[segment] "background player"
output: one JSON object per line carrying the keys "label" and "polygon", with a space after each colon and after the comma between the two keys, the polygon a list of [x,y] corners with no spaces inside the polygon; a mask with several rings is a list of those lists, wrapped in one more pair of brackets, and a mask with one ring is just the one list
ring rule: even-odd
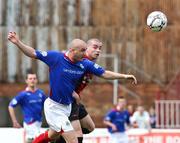
{"label": "background player", "polygon": [[107,113],[107,114],[104,119],[104,124],[107,125],[108,129],[108,130],[110,133],[111,134],[110,143],[128,143],[128,135],[125,133],[126,129],[126,125],[129,125],[130,123],[130,116],[127,110],[125,110],[126,101],[125,100],[123,97],[119,97],[118,100],[118,102],[115,109],[113,109]]}
{"label": "background player", "polygon": [[10,115],[13,125],[13,127],[17,128],[21,128],[21,126],[17,120],[16,117],[14,108],[18,105],[21,107],[23,114],[24,119],[23,124],[23,126],[25,130],[25,135],[26,143],[31,143],[34,138],[38,135],[40,134],[40,130],[42,122],[42,113],[45,99],[46,99],[44,92],[36,87],[37,82],[37,78],[36,74],[32,73],[28,73],[26,77],[26,82],[27,86],[25,90],[21,92],[16,96],[12,99],[9,105],[9,111]]}

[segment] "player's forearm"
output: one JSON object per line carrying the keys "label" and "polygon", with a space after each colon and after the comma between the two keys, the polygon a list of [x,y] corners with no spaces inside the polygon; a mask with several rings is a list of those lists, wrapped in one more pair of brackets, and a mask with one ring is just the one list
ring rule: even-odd
{"label": "player's forearm", "polygon": [[127,79],[131,76],[130,75],[117,73],[110,71],[105,71],[105,72],[102,76],[103,78],[112,80],[117,79]]}
{"label": "player's forearm", "polygon": [[25,45],[22,41],[18,40],[17,44],[16,42],[15,44],[25,55],[32,58],[36,58],[35,49],[29,46]]}
{"label": "player's forearm", "polygon": [[115,125],[109,121],[104,120],[104,124],[107,126],[112,127]]}
{"label": "player's forearm", "polygon": [[13,123],[16,122],[17,122],[17,121],[14,109],[10,106],[8,108],[11,119]]}

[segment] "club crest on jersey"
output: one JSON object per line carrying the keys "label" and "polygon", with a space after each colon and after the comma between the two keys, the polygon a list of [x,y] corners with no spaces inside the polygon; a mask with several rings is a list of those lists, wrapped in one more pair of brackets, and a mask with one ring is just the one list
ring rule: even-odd
{"label": "club crest on jersey", "polygon": [[39,92],[39,96],[41,99],[43,95],[40,93]]}
{"label": "club crest on jersey", "polygon": [[32,93],[27,93],[28,96],[32,95],[30,94]]}
{"label": "club crest on jersey", "polygon": [[48,56],[47,55],[47,52],[45,51],[40,51],[41,55],[44,57]]}
{"label": "club crest on jersey", "polygon": [[80,65],[81,69],[84,69],[84,67],[81,63]]}
{"label": "club crest on jersey", "polygon": [[15,99],[13,99],[12,102],[13,105],[17,104],[17,100]]}
{"label": "club crest on jersey", "polygon": [[94,66],[97,70],[100,66],[99,65],[95,63]]}

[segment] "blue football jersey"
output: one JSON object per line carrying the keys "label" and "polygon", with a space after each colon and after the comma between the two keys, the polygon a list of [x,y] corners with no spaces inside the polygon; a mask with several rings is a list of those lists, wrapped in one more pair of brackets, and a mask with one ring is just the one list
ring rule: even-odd
{"label": "blue football jersey", "polygon": [[116,125],[117,129],[117,131],[113,131],[111,127],[108,127],[108,131],[111,133],[116,132],[125,132],[125,124],[129,124],[130,122],[129,120],[130,116],[127,110],[121,111],[119,111],[115,109],[112,109],[114,110],[109,111],[105,117],[104,120],[109,121],[112,123]]}
{"label": "blue football jersey", "polygon": [[89,59],[84,59],[81,61],[75,63],[70,60],[65,54],[57,51],[47,51],[49,52],[41,51],[36,51],[36,57],[40,60],[47,64],[49,67],[49,72],[50,92],[50,98],[56,102],[67,105],[73,102],[73,98],[72,94],[78,84],[86,72],[88,72],[98,76],[100,76],[105,72],[104,68],[103,68],[97,64],[88,60]]}
{"label": "blue football jersey", "polygon": [[37,90],[33,92],[29,91],[25,91],[27,90],[21,92],[10,101],[9,106],[13,107],[17,107],[15,106],[20,105],[21,108],[23,113],[24,122],[28,123],[27,124],[31,123],[35,121],[42,121],[42,114],[45,98],[46,100],[46,97],[43,91],[39,89],[37,89]]}

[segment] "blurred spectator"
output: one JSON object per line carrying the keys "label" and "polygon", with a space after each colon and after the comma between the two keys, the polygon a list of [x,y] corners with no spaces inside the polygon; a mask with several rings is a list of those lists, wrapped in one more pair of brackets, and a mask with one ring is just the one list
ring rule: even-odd
{"label": "blurred spectator", "polygon": [[150,123],[150,117],[148,112],[144,110],[144,107],[142,106],[138,106],[137,108],[137,112],[136,110],[131,118],[131,122],[133,126],[134,127],[142,129],[147,129],[149,132],[151,128]]}
{"label": "blurred spectator", "polygon": [[111,134],[111,136],[110,143],[128,143],[128,135],[125,133],[126,129],[126,125],[130,123],[129,118],[129,114],[127,110],[125,110],[126,102],[124,98],[122,97],[121,96],[118,100],[118,102],[115,109],[110,110],[107,114],[104,119],[104,124],[107,125],[108,129],[108,130]]}
{"label": "blurred spectator", "polygon": [[150,121],[151,128],[156,128],[156,116],[154,107],[150,107],[149,111]]}
{"label": "blurred spectator", "polygon": [[128,112],[131,118],[131,116],[132,116],[134,112],[134,108],[133,105],[128,105],[127,108]]}

